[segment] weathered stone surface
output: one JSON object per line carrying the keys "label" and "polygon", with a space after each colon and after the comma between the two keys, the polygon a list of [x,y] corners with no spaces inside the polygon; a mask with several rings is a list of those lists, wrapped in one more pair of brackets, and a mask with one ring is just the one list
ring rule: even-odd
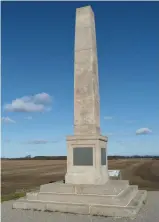
{"label": "weathered stone surface", "polygon": [[97,52],[96,47],[96,38],[95,29],[94,14],[92,11],[91,7],[87,6],[89,7],[84,7],[76,10],[76,18],[75,41],[75,49],[74,82],[74,131],[75,135],[92,134],[100,134],[100,130],[99,107],[99,97],[98,74]]}
{"label": "weathered stone surface", "polygon": [[[102,165],[101,162],[101,148],[106,147],[107,139],[107,137],[91,134],[93,135],[80,135],[68,136],[67,139],[68,154],[67,157],[67,173],[65,177],[65,179],[66,183],[71,184],[104,184],[109,180],[107,159],[106,161],[106,165]],[[73,163],[73,149],[77,147],[84,147],[82,148],[88,147],[92,147],[93,149],[93,166],[86,166],[88,165],[82,166],[75,166]]]}
{"label": "weathered stone surface", "polygon": [[[72,194],[87,194],[106,195],[118,195],[123,191],[128,188],[129,184],[130,183],[126,180],[120,180],[116,182],[115,180],[109,180],[106,184],[102,185],[97,185],[91,184],[93,185],[87,184],[65,184],[61,182],[57,183],[51,183],[43,185],[40,186],[40,193],[54,193],[61,194],[65,193]],[[29,193],[29,195],[33,195],[35,199],[37,195],[37,193]],[[30,200],[30,197],[29,198]]]}
{"label": "weathered stone surface", "polygon": [[127,217],[131,217],[136,215],[145,201],[147,196],[147,191],[138,191],[137,186],[129,186],[127,181],[110,181],[103,185],[80,185],[56,184],[51,184],[41,185],[40,192],[27,194],[27,199],[22,198],[14,202],[13,208],[20,209],[31,209],[45,211],[55,211],[71,213],[80,214],[86,214],[104,216]]}
{"label": "weathered stone surface", "polygon": [[[107,138],[100,136],[100,106],[98,75],[97,47],[96,40],[96,36],[94,14],[90,6],[86,6],[88,7],[83,7],[76,10],[75,44],[74,61],[74,136],[67,137],[67,147],[68,151],[67,166],[67,173],[65,177],[66,183],[71,184],[104,184],[109,180],[106,152],[102,155],[102,148],[106,149],[107,142]],[[92,147],[93,153],[93,160],[92,164],[88,163],[90,160],[88,157],[88,162],[84,164],[75,164],[74,158],[77,158],[73,154],[75,147],[80,147],[84,149],[86,147]],[[79,161],[84,163],[85,157],[83,154],[83,160]]]}

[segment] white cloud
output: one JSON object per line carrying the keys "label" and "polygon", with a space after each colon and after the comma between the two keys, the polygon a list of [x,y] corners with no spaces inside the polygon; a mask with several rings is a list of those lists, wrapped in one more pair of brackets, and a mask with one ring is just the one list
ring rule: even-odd
{"label": "white cloud", "polygon": [[112,120],[113,117],[111,116],[105,116],[104,119],[107,120]]}
{"label": "white cloud", "polygon": [[21,99],[15,99],[17,100],[13,100],[11,104],[6,104],[4,108],[5,108],[6,111],[13,112],[43,112],[45,110],[45,106],[42,104],[35,104],[32,102],[26,102]]}
{"label": "white cloud", "polygon": [[34,97],[34,100],[36,103],[49,104],[52,102],[52,99],[50,95],[46,93],[38,93],[40,94],[36,94]]}
{"label": "white cloud", "polygon": [[7,123],[16,123],[14,120],[8,117],[3,117],[1,118],[2,122]]}
{"label": "white cloud", "polygon": [[32,120],[32,116],[29,116],[25,117],[25,119],[30,120]]}
{"label": "white cloud", "polygon": [[137,130],[136,131],[136,135],[142,135],[149,134],[153,131],[148,128],[141,128]]}
{"label": "white cloud", "polygon": [[50,111],[51,107],[47,106],[50,105],[52,101],[52,97],[48,94],[46,93],[40,93],[32,96],[25,96],[21,98],[18,98],[14,100],[9,104],[5,104],[4,107],[5,110],[11,112],[39,112]]}

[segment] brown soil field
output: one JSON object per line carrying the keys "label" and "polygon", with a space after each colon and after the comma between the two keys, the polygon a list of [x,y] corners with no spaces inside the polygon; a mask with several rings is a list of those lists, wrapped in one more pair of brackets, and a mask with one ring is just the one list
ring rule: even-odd
{"label": "brown soil field", "polygon": [[[66,172],[66,160],[1,160],[1,191],[2,195],[7,195],[15,192],[19,190],[27,190],[39,187],[42,184],[48,183],[51,181],[63,180]],[[129,180],[131,184],[138,185],[139,189],[154,190],[159,190],[159,160],[143,159],[120,159],[118,160],[109,160],[108,165],[108,169],[121,169],[122,175],[122,179]]]}

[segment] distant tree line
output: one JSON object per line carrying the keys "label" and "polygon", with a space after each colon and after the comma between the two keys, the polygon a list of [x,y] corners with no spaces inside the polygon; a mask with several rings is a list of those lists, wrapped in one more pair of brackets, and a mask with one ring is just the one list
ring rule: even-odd
{"label": "distant tree line", "polygon": [[[28,156],[16,158],[9,158],[3,157],[0,159],[5,160],[67,160],[67,156],[39,156],[31,157],[31,155],[26,155]],[[142,156],[140,155],[126,156],[114,155],[112,156],[108,156],[108,160],[112,160],[125,159],[143,159],[147,158],[148,159],[152,159],[159,160],[159,156],[155,156],[145,155]]]}
{"label": "distant tree line", "polygon": [[123,159],[158,159],[159,161],[159,156],[145,155],[138,155],[126,156],[114,155],[112,156],[108,156],[108,160],[112,160]]}

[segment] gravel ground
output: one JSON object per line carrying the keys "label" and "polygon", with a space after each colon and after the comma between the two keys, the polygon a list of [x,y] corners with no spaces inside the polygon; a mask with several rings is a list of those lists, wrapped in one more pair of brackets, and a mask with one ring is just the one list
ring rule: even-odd
{"label": "gravel ground", "polygon": [[[81,215],[66,214],[62,213],[55,212],[49,213],[51,212],[43,212],[27,210],[20,210],[12,209],[12,203],[15,201],[6,201],[8,202],[3,202],[1,206],[1,221],[4,222],[55,222],[106,222],[111,222],[115,221],[120,222],[128,222],[132,221],[132,219],[110,218],[100,217]],[[151,191],[153,192],[148,192],[148,197],[147,202],[143,207],[137,216],[133,221],[134,222],[159,222],[159,192],[157,191]]]}

